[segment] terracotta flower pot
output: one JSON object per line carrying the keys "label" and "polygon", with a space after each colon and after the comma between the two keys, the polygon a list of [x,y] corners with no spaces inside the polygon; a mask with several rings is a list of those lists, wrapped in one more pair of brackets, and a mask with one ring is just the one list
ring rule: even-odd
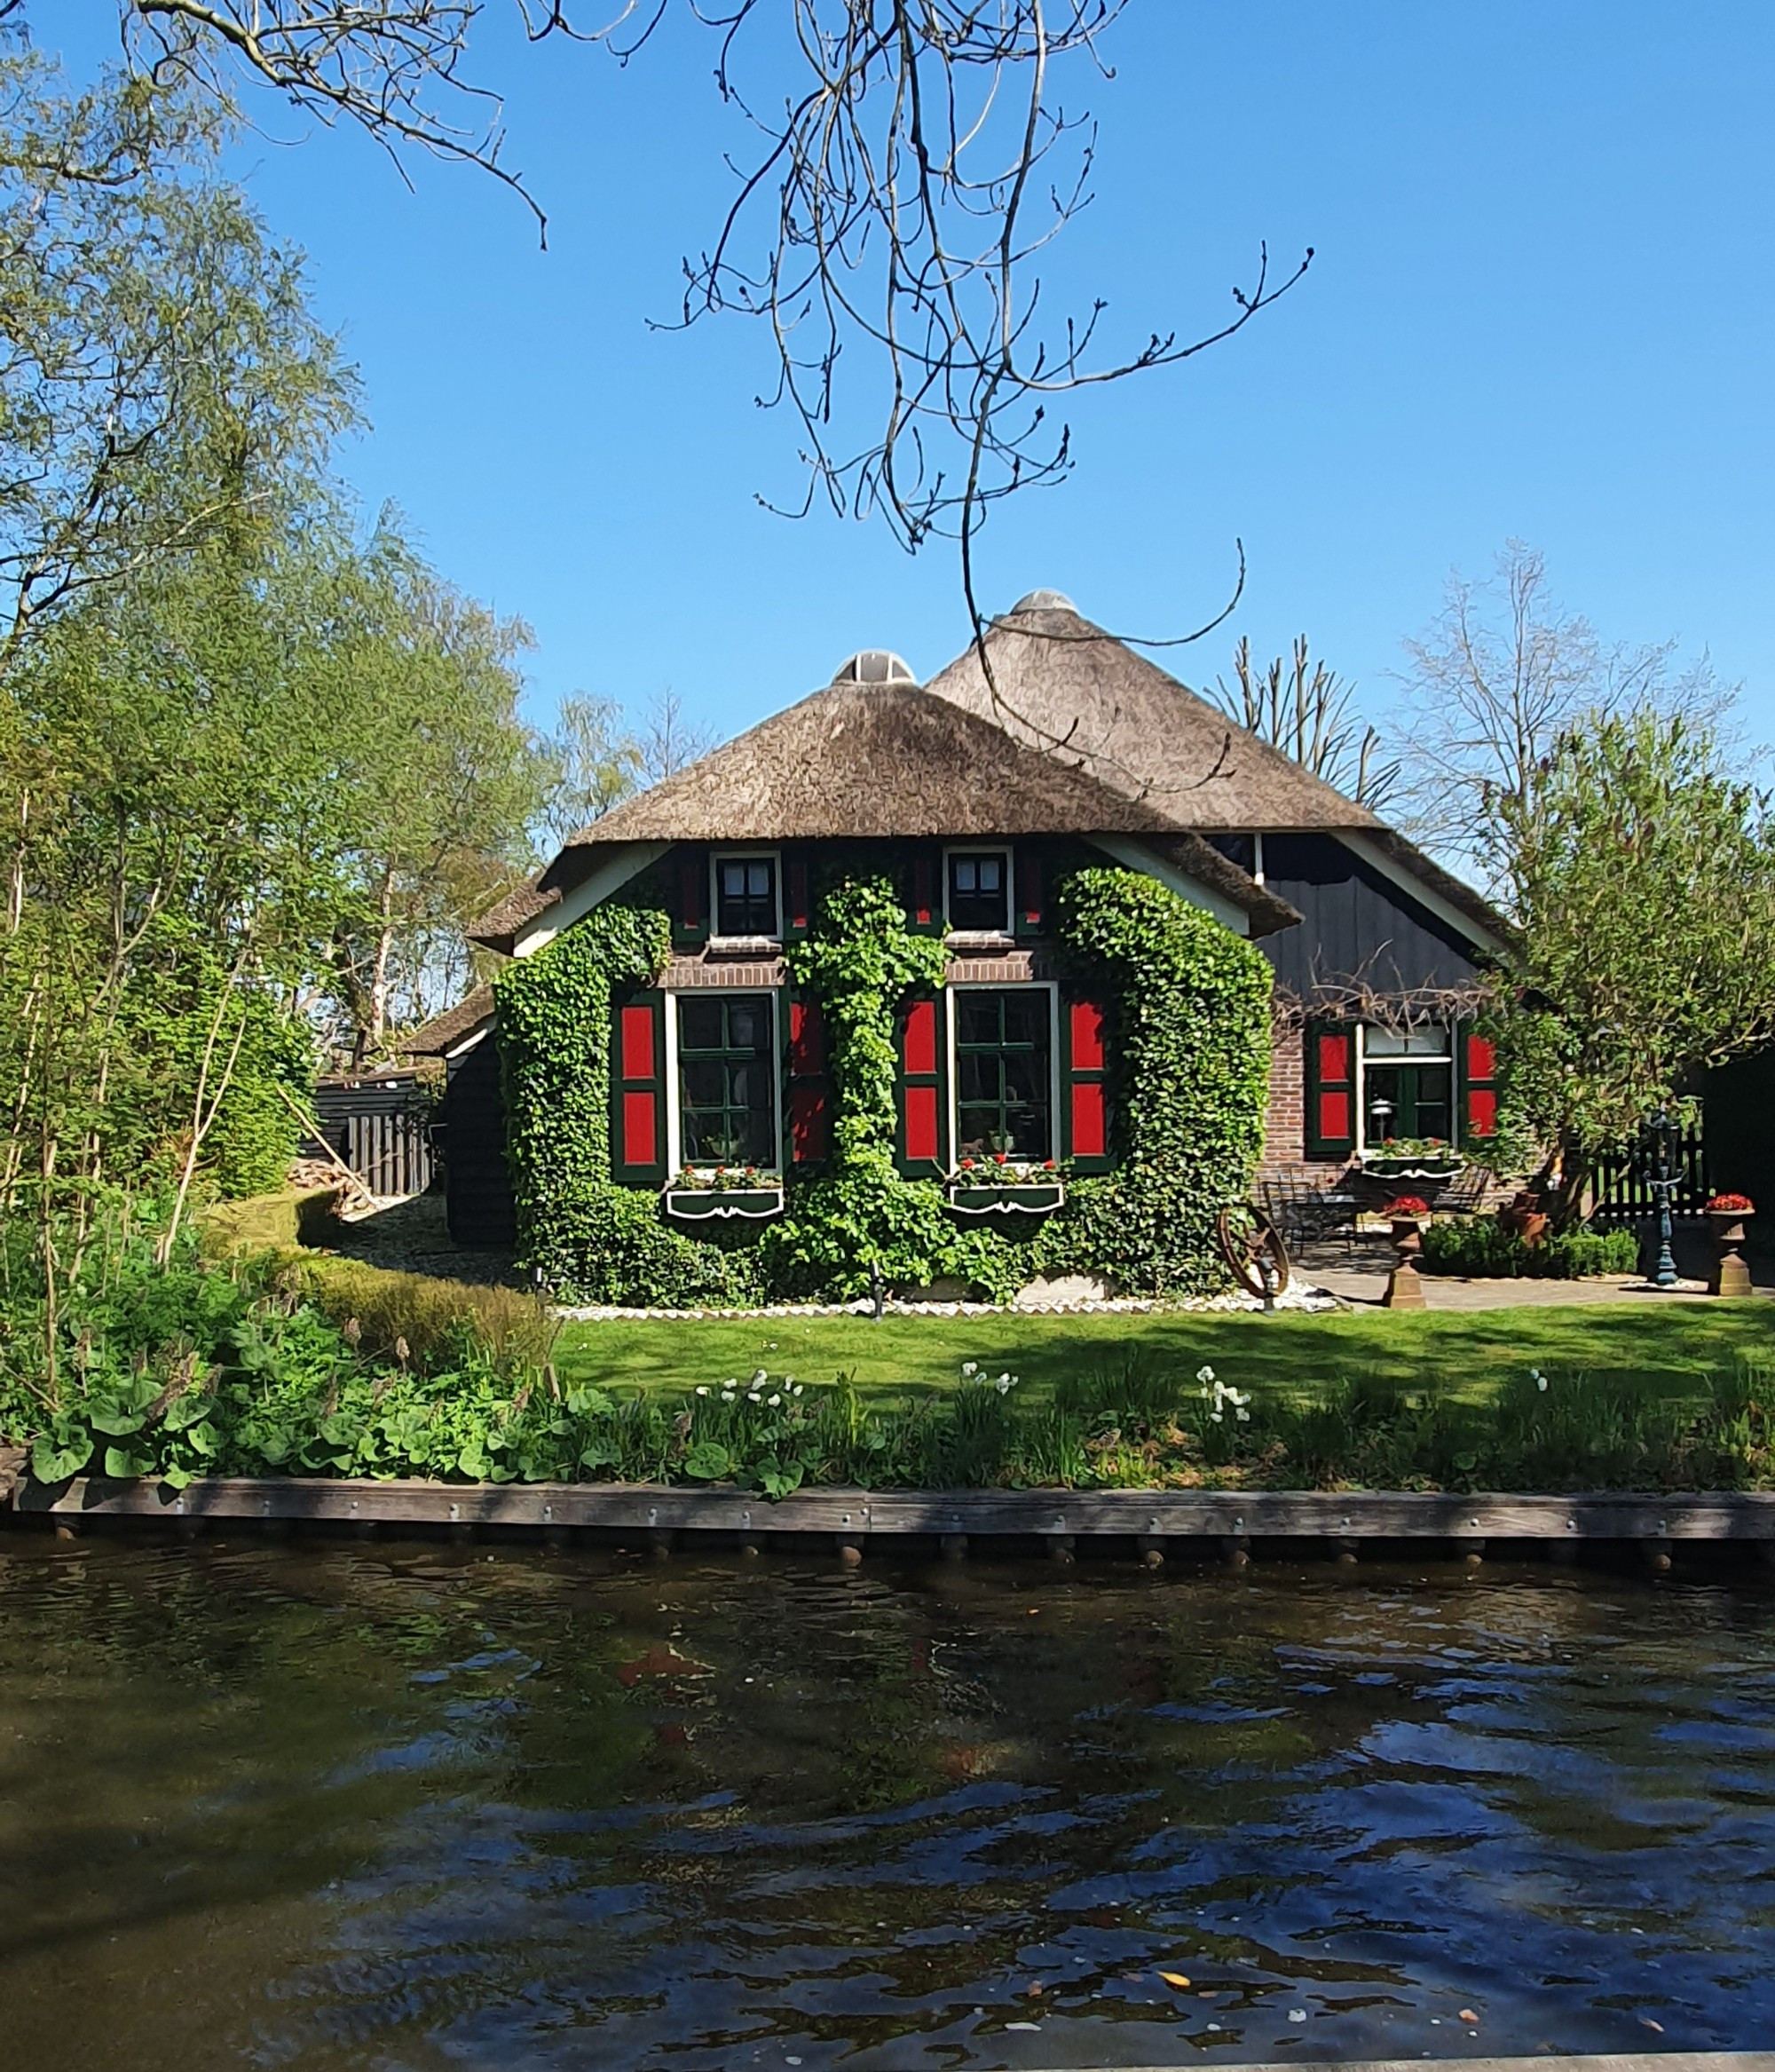
{"label": "terracotta flower pot", "polygon": [[1708,1210],[1706,1214],[1715,1238],[1716,1254],[1708,1281],[1708,1293],[1723,1296],[1745,1296],[1751,1293],[1750,1275],[1740,1250],[1746,1239],[1745,1224],[1752,1212],[1741,1210]]}
{"label": "terracotta flower pot", "polygon": [[1426,1305],[1416,1262],[1422,1252],[1422,1219],[1415,1214],[1391,1218],[1392,1237],[1397,1260],[1382,1301],[1384,1307],[1423,1309]]}

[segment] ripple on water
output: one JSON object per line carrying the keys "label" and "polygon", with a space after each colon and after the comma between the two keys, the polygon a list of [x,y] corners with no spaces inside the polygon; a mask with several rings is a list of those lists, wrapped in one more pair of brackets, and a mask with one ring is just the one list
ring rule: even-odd
{"label": "ripple on water", "polygon": [[0,1982],[20,2061],[126,2057],[134,2066],[629,2068],[1017,2066],[1756,2045],[1775,2028],[1766,1953],[1775,1913],[1775,1598],[1754,1583],[1734,1591],[1511,1571],[1333,1580],[1293,1570],[1169,1578],[876,1567],[856,1576],[770,1562],[628,1569],[599,1556],[240,1540],[176,1549],[98,1541],[0,1554]]}

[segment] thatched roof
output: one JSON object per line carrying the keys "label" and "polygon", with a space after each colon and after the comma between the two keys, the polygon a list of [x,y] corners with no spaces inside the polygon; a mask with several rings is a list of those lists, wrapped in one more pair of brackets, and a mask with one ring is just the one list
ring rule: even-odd
{"label": "thatched roof", "polygon": [[476,985],[462,1002],[430,1020],[399,1047],[404,1056],[440,1056],[447,1055],[493,1015],[495,1003],[492,985],[485,983]]}
{"label": "thatched roof", "polygon": [[1299,916],[1154,804],[1012,738],[1005,729],[915,686],[892,681],[833,685],[772,716],[573,835],[549,869],[478,922],[475,939],[507,950],[518,932],[588,874],[616,843],[668,842],[777,842],[793,840],[935,836],[962,838],[1107,834],[1180,838],[1187,850],[1178,864],[1248,914],[1254,935],[1292,925]]}
{"label": "thatched roof", "polygon": [[993,682],[972,645],[930,683],[927,691],[1001,724],[1011,735],[1166,813],[1185,826],[1206,832],[1349,832],[1363,834],[1389,857],[1493,937],[1509,934],[1508,924],[1484,898],[1363,807],[1231,720],[1224,712],[1049,592],[1037,594],[996,621],[986,637]]}
{"label": "thatched roof", "polygon": [[980,716],[1053,759],[1085,771],[1113,789],[1147,801],[1176,824],[1203,831],[1376,829],[1375,816],[1253,734],[1148,660],[1067,606],[1019,607],[995,622],[986,637],[994,683],[989,684],[979,652],[971,645],[927,685],[929,692]]}

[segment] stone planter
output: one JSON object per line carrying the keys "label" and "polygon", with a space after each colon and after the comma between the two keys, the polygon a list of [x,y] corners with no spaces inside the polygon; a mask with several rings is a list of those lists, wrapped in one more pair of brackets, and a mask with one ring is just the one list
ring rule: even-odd
{"label": "stone planter", "polygon": [[785,1205],[784,1189],[779,1182],[738,1188],[667,1188],[663,1198],[667,1215],[682,1222],[712,1222],[732,1220],[763,1221],[782,1214]]}
{"label": "stone planter", "polygon": [[1716,1253],[1708,1281],[1708,1293],[1719,1296],[1747,1296],[1752,1291],[1750,1277],[1740,1249],[1745,1242],[1745,1223],[1755,1212],[1740,1210],[1708,1210],[1706,1214],[1715,1239]]}
{"label": "stone planter", "polygon": [[1391,1218],[1392,1236],[1396,1259],[1383,1300],[1383,1306],[1392,1308],[1423,1309],[1427,1307],[1416,1263],[1422,1253],[1422,1219],[1415,1215]]}
{"label": "stone planter", "polygon": [[1054,1180],[1044,1182],[953,1182],[949,1190],[950,1206],[958,1214],[970,1216],[998,1216],[1005,1218],[1048,1214],[1060,1206],[1065,1198],[1064,1182]]}

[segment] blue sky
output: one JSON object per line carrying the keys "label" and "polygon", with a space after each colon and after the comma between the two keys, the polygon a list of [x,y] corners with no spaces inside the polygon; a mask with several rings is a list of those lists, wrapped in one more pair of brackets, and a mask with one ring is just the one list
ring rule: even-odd
{"label": "blue sky", "polygon": [[[1169,663],[1192,682],[1225,672],[1238,632],[1268,654],[1300,632],[1377,708],[1454,566],[1478,574],[1509,534],[1544,549],[1558,595],[1612,638],[1681,641],[1743,683],[1752,732],[1775,736],[1775,621],[1769,610],[1775,408],[1771,382],[1775,7],[1732,0],[1678,9],[1627,0],[1487,0],[1487,5],[1137,0],[1105,49],[1116,76],[1078,86],[1103,125],[1094,204],[1054,256],[1052,293],[1108,299],[1115,335],[1217,324],[1264,238],[1279,260],[1317,248],[1307,281],[1235,340],[1187,365],[1093,396],[1073,411],[1077,473],[997,515],[981,552],[989,605],[1048,584],[1105,624],[1161,633],[1197,624],[1224,600],[1242,537],[1250,563],[1246,597],[1232,626]],[[736,320],[674,336],[647,328],[677,306],[680,257],[708,239],[728,193],[708,35],[681,20],[623,72],[595,51],[520,48],[493,4],[483,68],[506,92],[510,152],[550,212],[546,253],[522,207],[473,170],[414,162],[412,193],[374,148],[255,102],[267,130],[235,158],[273,227],[308,250],[316,303],[363,372],[373,427],[341,460],[367,507],[394,499],[450,579],[534,627],[533,716],[578,688],[637,703],[669,684],[692,715],[729,733],[815,688],[858,645],[891,645],[930,675],[966,637],[951,549],[906,558],[880,526],[771,518],[753,499],[796,493],[794,428],[753,402],[770,376],[766,338]],[[113,0],[63,0],[37,11],[37,36],[90,65],[115,20]]]}

